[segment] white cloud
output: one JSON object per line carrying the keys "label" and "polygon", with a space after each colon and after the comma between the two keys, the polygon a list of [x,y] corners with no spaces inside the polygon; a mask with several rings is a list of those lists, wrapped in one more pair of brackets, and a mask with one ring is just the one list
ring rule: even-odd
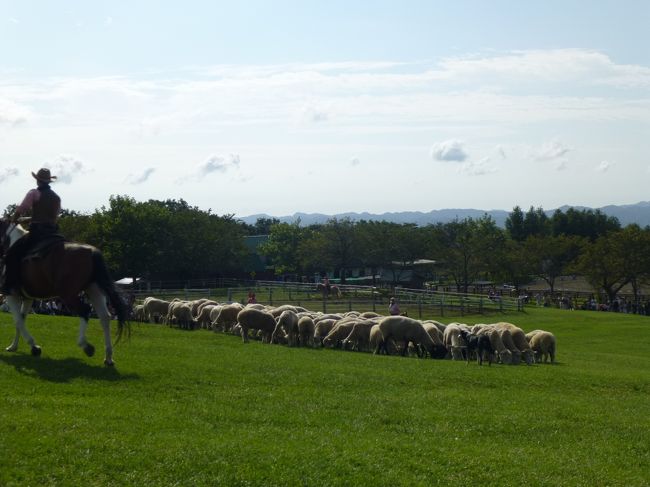
{"label": "white cloud", "polygon": [[612,167],[615,163],[606,160],[602,160],[595,169],[598,172],[606,173],[610,168],[611,169]]}
{"label": "white cloud", "polygon": [[496,146],[495,147],[495,152],[503,159],[507,159],[507,157],[505,149],[503,145],[499,144]]}
{"label": "white cloud", "polygon": [[434,144],[431,149],[430,152],[431,157],[435,160],[444,161],[451,161],[462,162],[467,159],[468,155],[464,147],[464,143],[462,141],[455,139],[449,140]]}
{"label": "white cloud", "polygon": [[30,114],[29,109],[10,100],[6,99],[0,98],[0,125],[16,126],[26,122]]}
{"label": "white cloud", "polygon": [[14,24],[19,24],[20,22],[17,18],[13,17],[11,17],[9,18],[9,22],[10,22]]}
{"label": "white cloud", "polygon": [[111,16],[107,16],[105,19],[104,24],[107,26],[111,26],[113,23],[113,18]]}
{"label": "white cloud", "polygon": [[354,157],[350,159],[350,165],[354,167],[360,165],[360,162],[359,158],[355,157]]}
{"label": "white cloud", "polygon": [[475,176],[480,176],[489,174],[497,172],[499,170],[497,168],[490,164],[491,160],[490,157],[485,157],[476,162],[468,161],[462,163],[459,168],[459,172],[470,175]]}
{"label": "white cloud", "polygon": [[3,167],[0,171],[0,184],[18,175],[19,173],[18,169],[15,167]]}
{"label": "white cloud", "polygon": [[534,160],[543,162],[546,161],[553,161],[562,158],[573,149],[557,139],[552,139],[541,146],[532,150],[531,156]]}
{"label": "white cloud", "polygon": [[55,160],[44,164],[44,166],[50,169],[53,176],[57,177],[56,181],[65,184],[70,184],[75,177],[86,174],[92,171],[84,162],[71,155],[59,155]]}
{"label": "white cloud", "polygon": [[240,165],[240,156],[236,154],[230,154],[224,157],[223,156],[211,155],[204,161],[196,166],[193,172],[186,176],[177,179],[177,182],[184,182],[190,180],[200,181],[207,176],[213,173],[224,173],[228,171],[235,171],[239,169]]}
{"label": "white cloud", "polygon": [[127,178],[127,182],[134,185],[141,184],[147,181],[150,177],[155,171],[155,168],[146,168],[142,172],[134,174],[130,174]]}

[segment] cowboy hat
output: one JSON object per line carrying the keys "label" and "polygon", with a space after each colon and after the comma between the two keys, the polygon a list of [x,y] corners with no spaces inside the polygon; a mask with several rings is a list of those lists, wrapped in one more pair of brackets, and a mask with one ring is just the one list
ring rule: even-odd
{"label": "cowboy hat", "polygon": [[45,182],[49,183],[58,178],[55,176],[51,176],[50,170],[46,168],[40,168],[37,173],[31,172],[32,176],[38,181]]}

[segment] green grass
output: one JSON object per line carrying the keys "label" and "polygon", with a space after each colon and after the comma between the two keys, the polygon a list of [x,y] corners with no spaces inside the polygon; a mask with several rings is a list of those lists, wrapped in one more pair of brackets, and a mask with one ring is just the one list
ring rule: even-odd
{"label": "green grass", "polygon": [[[76,346],[77,319],[29,316],[30,330],[44,348],[41,358],[32,358],[23,342],[18,353],[0,352],[0,485],[387,485],[527,485],[642,486],[650,483],[650,318],[605,313],[532,309],[524,313],[510,313],[504,318],[526,329],[541,328],[554,332],[558,339],[558,366],[480,366],[459,362],[424,360],[328,350],[293,349],[254,342],[245,345],[236,337],[204,331],[185,332],[155,325],[134,325],[132,339],[115,347],[116,370],[102,367],[102,340],[98,322],[91,323],[89,338],[98,348],[97,356],[87,359]],[[8,344],[14,332],[8,313],[0,315],[0,338]],[[486,319],[466,316],[461,320],[472,324]]]}

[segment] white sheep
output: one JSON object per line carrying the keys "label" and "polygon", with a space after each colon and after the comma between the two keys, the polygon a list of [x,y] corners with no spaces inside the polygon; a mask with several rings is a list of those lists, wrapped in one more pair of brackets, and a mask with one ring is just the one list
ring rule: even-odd
{"label": "white sheep", "polygon": [[[402,355],[405,355],[408,350],[408,345],[411,341],[415,346],[419,346],[428,352],[432,358],[434,358],[446,352],[443,347],[436,345],[429,334],[425,329],[421,322],[404,316],[390,316],[382,319],[379,323],[380,328],[383,338],[382,350],[387,354],[386,341],[392,338],[398,343],[403,343]],[[379,353],[382,351],[376,348],[375,353]]]}
{"label": "white sheep", "polygon": [[145,316],[148,321],[158,323],[162,319],[164,320],[168,313],[170,302],[159,299],[152,297],[147,297],[143,303],[145,314]]}
{"label": "white sheep", "polygon": [[466,344],[464,340],[460,335],[460,331],[465,328],[459,323],[449,323],[446,327],[443,333],[443,341],[444,345],[451,355],[452,360],[464,360],[464,351],[466,351]]}
{"label": "white sheep", "polygon": [[504,322],[500,322],[494,325],[499,330],[505,329],[509,330],[515,347],[521,352],[521,357],[523,358],[527,365],[531,365],[534,360],[534,354],[522,329],[511,323]]}
{"label": "white sheep", "polygon": [[299,318],[295,312],[287,309],[280,314],[276,319],[276,326],[272,334],[271,340],[273,343],[284,334],[286,337],[288,345],[291,346],[297,345],[299,336],[299,331],[298,326]]}
{"label": "white sheep", "polygon": [[556,343],[556,338],[552,333],[544,331],[540,331],[534,335],[531,340],[530,345],[535,355],[535,360],[539,363],[544,362],[545,364],[550,356],[550,363],[555,365]]}
{"label": "white sheep", "polygon": [[276,325],[275,318],[270,313],[252,308],[244,308],[239,311],[236,318],[237,323],[240,327],[241,331],[240,333],[242,338],[245,343],[248,342],[248,330],[250,329],[262,331],[263,336],[263,342],[270,343],[271,341],[271,336],[275,329]]}
{"label": "white sheep", "polygon": [[331,330],[323,340],[322,342],[323,346],[328,347],[337,347],[350,333],[355,324],[359,321],[352,319],[350,320],[341,320],[335,324]]}
{"label": "white sheep", "polygon": [[244,309],[242,305],[238,303],[232,303],[234,304],[224,305],[219,311],[217,317],[213,320],[212,325],[214,331],[220,328],[224,331],[227,331],[233,326],[237,323],[237,319],[238,313]]}
{"label": "white sheep", "polygon": [[355,323],[347,337],[342,342],[343,349],[347,349],[349,345],[352,350],[369,351],[370,337],[370,332],[372,327],[377,324],[374,320],[362,320]]}
{"label": "white sheep", "polygon": [[300,345],[314,347],[314,339],[315,325],[312,318],[309,316],[301,316],[298,321],[299,339]]}

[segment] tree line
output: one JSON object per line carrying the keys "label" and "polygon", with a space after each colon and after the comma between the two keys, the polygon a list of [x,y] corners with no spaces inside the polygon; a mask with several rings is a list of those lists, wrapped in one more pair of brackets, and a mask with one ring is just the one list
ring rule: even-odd
{"label": "tree line", "polygon": [[[543,278],[553,293],[558,276],[573,274],[583,275],[590,284],[613,300],[622,287],[629,284],[637,295],[642,285],[650,281],[650,229],[631,224],[623,228],[617,219],[591,209],[557,210],[549,217],[542,208],[530,208],[527,212],[516,206],[509,215],[503,228],[498,227],[490,215],[422,226],[381,221],[355,221],[333,218],[323,224],[301,226],[300,222],[284,223],[272,218],[260,218],[253,226],[240,221],[232,215],[218,215],[192,206],[183,200],[151,200],[139,202],[128,196],[112,196],[108,204],[87,215],[66,209],[59,220],[61,233],[71,240],[90,243],[101,249],[114,275],[144,277],[157,280],[226,277],[249,277],[250,252],[243,241],[246,235],[268,235],[268,239],[256,250],[267,258],[276,276],[294,275],[303,276],[332,272],[344,283],[354,268],[368,269],[372,276],[380,269],[389,270],[395,283],[414,260],[429,259],[436,261],[434,277],[463,291],[479,280],[511,284],[520,289],[534,278]],[[5,215],[12,212],[11,206],[5,210]]]}

